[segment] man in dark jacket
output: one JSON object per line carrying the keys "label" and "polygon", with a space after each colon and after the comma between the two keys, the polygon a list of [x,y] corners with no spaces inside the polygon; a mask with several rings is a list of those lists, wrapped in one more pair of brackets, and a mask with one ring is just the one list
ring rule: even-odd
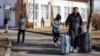
{"label": "man in dark jacket", "polygon": [[17,43],[21,42],[20,41],[20,36],[22,32],[22,43],[24,43],[25,36],[26,24],[26,17],[22,15],[20,15],[20,18],[18,24],[19,28],[18,32],[18,36]]}
{"label": "man in dark jacket", "polygon": [[41,27],[45,27],[45,22],[43,17],[42,16],[41,23]]}
{"label": "man in dark jacket", "polygon": [[66,27],[68,23],[69,25],[69,34],[71,37],[71,46],[70,51],[73,52],[77,52],[76,48],[78,44],[78,37],[80,32],[79,28],[81,27],[82,23],[82,19],[78,11],[78,9],[79,8],[75,7],[74,6],[73,11],[68,17],[65,23],[66,23]]}

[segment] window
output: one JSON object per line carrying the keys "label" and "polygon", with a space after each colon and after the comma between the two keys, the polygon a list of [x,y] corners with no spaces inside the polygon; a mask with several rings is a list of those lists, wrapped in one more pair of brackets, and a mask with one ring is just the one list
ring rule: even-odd
{"label": "window", "polygon": [[33,19],[33,4],[31,3],[29,3],[29,8],[27,9],[29,9],[28,13],[28,17]]}
{"label": "window", "polygon": [[55,18],[57,14],[61,14],[61,10],[60,6],[54,6],[54,16]]}
{"label": "window", "polygon": [[34,19],[37,20],[38,18],[38,11],[34,11]]}
{"label": "window", "polygon": [[33,11],[34,9],[34,19],[37,20],[38,20],[38,4],[35,4],[35,8],[33,9],[33,4],[29,4],[29,14],[28,12],[29,18],[33,18]]}
{"label": "window", "polygon": [[70,7],[64,7],[64,18],[65,20],[68,16],[70,12]]}
{"label": "window", "polygon": [[42,15],[41,19],[42,17],[47,20],[49,19],[49,17],[48,6],[49,5],[42,5],[41,8],[41,17]]}
{"label": "window", "polygon": [[33,10],[33,4],[30,3],[29,5],[29,9],[32,10]]}
{"label": "window", "polygon": [[38,9],[38,4],[35,4],[34,15],[34,19],[37,20],[38,20],[38,11],[39,7]]}
{"label": "window", "polygon": [[85,19],[85,11],[86,13],[85,8],[81,8],[81,13],[82,19]]}

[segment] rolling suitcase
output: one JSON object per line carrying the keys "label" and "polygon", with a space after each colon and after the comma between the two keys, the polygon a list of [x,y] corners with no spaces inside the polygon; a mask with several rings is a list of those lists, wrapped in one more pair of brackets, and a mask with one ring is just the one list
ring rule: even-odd
{"label": "rolling suitcase", "polygon": [[[86,31],[84,33],[83,31],[80,35],[79,40],[79,52],[81,52],[86,53],[91,52],[92,47],[91,44],[91,38],[90,34]],[[83,28],[83,30],[84,30],[84,29]]]}
{"label": "rolling suitcase", "polygon": [[68,33],[63,33],[65,34],[62,34],[61,39],[61,53],[62,55],[69,54],[70,41],[70,36],[66,34]]}

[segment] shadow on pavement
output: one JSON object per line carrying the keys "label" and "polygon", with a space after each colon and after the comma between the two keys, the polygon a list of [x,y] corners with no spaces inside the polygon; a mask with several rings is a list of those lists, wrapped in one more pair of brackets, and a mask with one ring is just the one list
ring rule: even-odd
{"label": "shadow on pavement", "polygon": [[[44,43],[40,43],[42,44],[36,43],[29,43],[31,42],[19,43],[20,44],[13,42],[13,47],[18,47],[16,48],[12,48],[12,51],[17,52],[24,52],[24,51],[28,54],[33,54],[46,55],[61,55],[60,52],[60,46],[57,47],[52,44],[48,43],[50,44]],[[99,56],[99,54],[89,53],[80,53],[76,55],[84,55],[82,54],[86,55],[90,55]],[[93,50],[100,52],[100,48],[99,48],[95,46],[92,46]],[[100,45],[98,45],[99,47],[100,47]],[[21,47],[21,48],[20,49],[20,47]]]}
{"label": "shadow on pavement", "polygon": [[37,50],[35,49],[28,50],[26,49],[21,49],[13,50],[12,48],[12,51],[19,52],[25,51],[27,54],[40,54],[45,55],[43,54],[48,55],[60,55],[60,51],[58,50],[46,49]]}
{"label": "shadow on pavement", "polygon": [[[48,41],[47,38],[45,42],[45,38],[43,41],[43,39],[41,40],[31,40],[35,42],[30,42],[26,41],[25,43],[18,43],[12,42],[13,47],[12,50],[12,51],[17,52],[26,52],[28,54],[38,54],[51,55],[60,55],[60,46],[58,46],[56,47],[53,43],[49,43],[49,42],[53,41],[49,39]],[[41,42],[42,40],[42,44]]]}
{"label": "shadow on pavement", "polygon": [[21,47],[30,47],[43,48],[60,48],[58,47],[57,47],[52,44],[40,44],[32,43],[34,44],[29,43],[31,44],[25,43],[18,43],[20,44],[16,43],[12,45],[15,47],[18,47],[16,46]]}
{"label": "shadow on pavement", "polygon": [[47,49],[44,49],[40,50],[33,50],[26,52],[29,54],[39,54],[52,55],[60,55],[60,51],[58,50]]}
{"label": "shadow on pavement", "polygon": [[[52,36],[52,34],[48,33],[40,32],[32,31],[26,30],[26,32],[34,33],[46,35]],[[13,30],[19,30],[17,29],[10,29]],[[47,32],[48,32],[48,31],[47,30]]]}
{"label": "shadow on pavement", "polygon": [[92,46],[93,50],[100,52],[100,45],[94,45]]}

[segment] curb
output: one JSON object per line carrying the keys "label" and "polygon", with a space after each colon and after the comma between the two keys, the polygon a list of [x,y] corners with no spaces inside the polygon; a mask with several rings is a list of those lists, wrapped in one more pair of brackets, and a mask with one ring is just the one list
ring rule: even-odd
{"label": "curb", "polygon": [[[45,33],[41,32],[31,31],[26,29],[26,33],[27,32],[39,34],[47,35],[52,36],[52,34],[50,33]],[[19,30],[17,29],[9,29],[12,30]]]}
{"label": "curb", "polygon": [[26,32],[28,32],[40,34],[52,36],[52,34],[48,33],[38,32],[26,30]]}
{"label": "curb", "polygon": [[9,44],[6,51],[4,56],[11,56],[11,47],[12,45],[10,39],[8,37]]}
{"label": "curb", "polygon": [[[39,34],[47,35],[52,36],[52,33],[47,33],[39,32],[31,31],[26,29],[26,32],[34,33]],[[100,37],[96,36],[92,36],[92,37],[96,37],[91,39],[100,39]],[[17,29],[10,29],[13,30],[19,30]],[[64,33],[59,33],[62,34]]]}

